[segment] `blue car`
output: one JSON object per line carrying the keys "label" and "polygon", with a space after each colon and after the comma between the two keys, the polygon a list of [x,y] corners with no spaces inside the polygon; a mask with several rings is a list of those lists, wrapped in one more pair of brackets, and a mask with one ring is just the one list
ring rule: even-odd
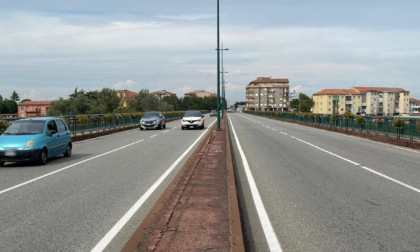
{"label": "blue car", "polygon": [[12,162],[35,161],[42,165],[46,164],[48,158],[62,154],[66,157],[71,157],[72,148],[71,135],[66,123],[61,118],[45,117],[40,118],[23,119],[13,122],[4,132],[0,137],[0,166],[3,166],[5,162]]}

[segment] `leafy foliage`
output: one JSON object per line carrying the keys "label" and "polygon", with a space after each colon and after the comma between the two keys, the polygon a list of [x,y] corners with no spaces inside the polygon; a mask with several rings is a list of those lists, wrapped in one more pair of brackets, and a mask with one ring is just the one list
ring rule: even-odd
{"label": "leafy foliage", "polygon": [[1,134],[6,130],[9,125],[9,124],[8,122],[4,120],[0,120],[0,134]]}
{"label": "leafy foliage", "polygon": [[405,123],[403,119],[399,117],[395,117],[397,118],[394,118],[393,122],[393,126],[398,129],[399,129],[403,128]]}

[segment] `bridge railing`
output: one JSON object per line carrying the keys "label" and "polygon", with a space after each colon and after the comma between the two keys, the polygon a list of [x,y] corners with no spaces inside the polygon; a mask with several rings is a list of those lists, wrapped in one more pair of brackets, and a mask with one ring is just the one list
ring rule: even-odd
{"label": "bridge railing", "polygon": [[[138,113],[110,114],[99,114],[77,115],[68,115],[59,117],[66,122],[71,132],[72,136],[79,134],[85,134],[92,133],[114,129],[136,126],[139,126],[141,118],[143,115],[142,111]],[[24,118],[0,118],[0,134],[2,134],[9,124],[15,121]],[[185,111],[173,111],[171,112],[162,112],[167,120],[173,120],[181,118]]]}
{"label": "bridge railing", "polygon": [[[308,113],[304,113],[263,111],[243,111],[243,112],[270,118],[276,118],[294,122],[299,122],[305,124],[319,125],[327,127],[333,127],[343,129],[347,131],[354,131],[365,132],[371,134],[383,135],[383,136],[409,139],[411,141],[420,140],[420,118],[389,117],[381,116],[362,116],[362,118],[358,118],[354,116],[349,117],[345,117],[338,115],[323,115]],[[395,118],[401,118],[402,122],[396,125]]]}

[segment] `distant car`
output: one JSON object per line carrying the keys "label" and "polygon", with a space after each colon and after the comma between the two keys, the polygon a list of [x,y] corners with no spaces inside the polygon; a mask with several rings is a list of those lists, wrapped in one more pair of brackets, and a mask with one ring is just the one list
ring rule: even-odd
{"label": "distant car", "polygon": [[217,111],[215,110],[211,110],[210,114],[210,118],[212,116],[217,116]]}
{"label": "distant car", "polygon": [[204,127],[204,117],[201,113],[200,111],[192,110],[188,110],[190,111],[186,111],[181,121],[181,126],[182,130],[186,129],[199,128],[203,129]]}
{"label": "distant car", "polygon": [[149,111],[151,112],[146,112],[140,121],[140,130],[147,129],[157,129],[166,128],[166,121],[164,116],[161,112],[153,111]]}
{"label": "distant car", "polygon": [[66,157],[70,157],[72,152],[72,145],[70,131],[65,123],[62,119],[50,117],[40,117],[42,118],[24,119],[18,120],[12,123],[4,132],[0,137],[0,166],[3,166],[5,162],[12,162],[35,161],[42,165],[46,164],[48,158],[62,154]]}

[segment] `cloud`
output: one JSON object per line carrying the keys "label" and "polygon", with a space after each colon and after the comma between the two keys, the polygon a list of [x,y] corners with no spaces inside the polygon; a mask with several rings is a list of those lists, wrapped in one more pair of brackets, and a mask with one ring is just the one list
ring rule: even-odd
{"label": "cloud", "polygon": [[[56,95],[66,97],[76,88],[88,90],[100,89],[105,83],[116,89],[131,89],[135,91],[146,88],[152,91],[159,87],[183,96],[184,93],[198,89],[213,91],[216,87],[216,25],[197,22],[174,22],[178,20],[198,20],[208,18],[212,15],[192,15],[160,16],[160,19],[124,19],[106,20],[102,17],[84,15],[84,19],[89,21],[76,23],[59,16],[12,11],[0,16],[0,81],[2,95],[12,92],[15,86],[22,87],[23,92],[35,86],[41,90],[45,89],[46,94],[36,93],[32,95],[44,99],[53,99]],[[325,88],[350,88],[356,78],[359,85],[397,85],[412,92],[412,96],[420,98],[420,92],[417,87],[418,77],[417,65],[420,59],[420,30],[378,30],[339,26],[307,27],[224,25],[222,31],[222,41],[230,50],[224,53],[224,66],[226,71],[227,97],[233,100],[245,100],[245,85],[260,76],[271,76],[275,78],[289,78],[291,87],[301,86],[303,92],[310,94]],[[52,86],[59,87],[50,92]]]}
{"label": "cloud", "polygon": [[162,19],[176,20],[191,21],[201,20],[206,19],[210,19],[215,18],[215,15],[201,14],[197,14],[199,15],[159,15],[158,17]]}
{"label": "cloud", "polygon": [[135,85],[137,85],[137,83],[131,80],[127,80],[125,81],[120,81],[117,83],[113,85],[113,89],[119,90],[123,90],[125,89],[133,91],[130,89],[134,88]]}

